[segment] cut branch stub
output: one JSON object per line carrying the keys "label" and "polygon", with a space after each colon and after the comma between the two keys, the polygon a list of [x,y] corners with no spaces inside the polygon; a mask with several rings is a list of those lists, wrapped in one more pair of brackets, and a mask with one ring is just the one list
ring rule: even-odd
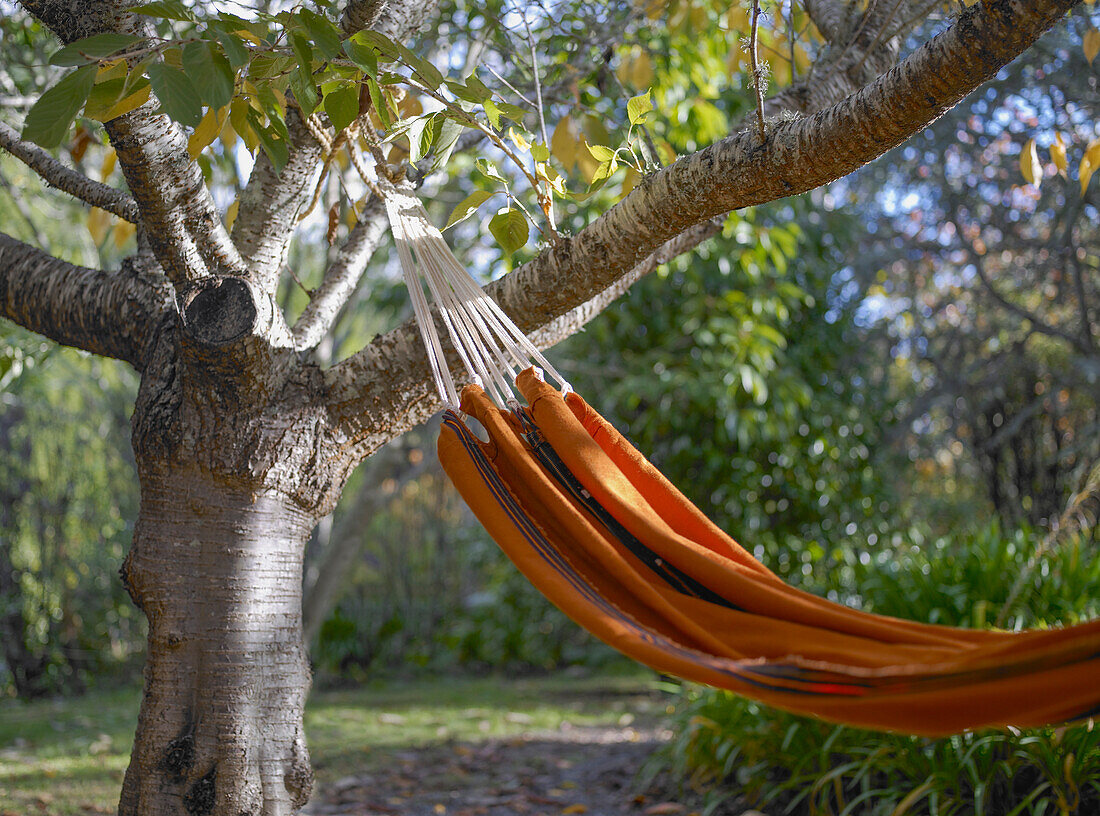
{"label": "cut branch stub", "polygon": [[233,342],[251,333],[256,326],[258,314],[256,301],[247,282],[240,277],[216,277],[203,280],[188,290],[183,296],[182,311],[185,335],[192,341],[208,346],[219,346]]}

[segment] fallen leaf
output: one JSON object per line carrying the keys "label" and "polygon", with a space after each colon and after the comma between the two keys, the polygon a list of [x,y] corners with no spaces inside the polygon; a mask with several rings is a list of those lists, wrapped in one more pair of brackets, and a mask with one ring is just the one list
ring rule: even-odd
{"label": "fallen leaf", "polygon": [[562,814],[583,814],[587,812],[588,808],[585,804],[577,803],[567,807],[562,810]]}
{"label": "fallen leaf", "polygon": [[664,802],[655,804],[645,809],[643,812],[646,816],[674,816],[685,813],[687,809],[684,805],[674,802]]}

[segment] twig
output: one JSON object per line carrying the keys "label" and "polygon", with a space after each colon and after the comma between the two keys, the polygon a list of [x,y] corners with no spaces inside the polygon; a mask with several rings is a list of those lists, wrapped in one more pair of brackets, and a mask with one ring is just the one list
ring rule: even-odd
{"label": "twig", "polygon": [[750,58],[757,104],[757,109],[759,133],[761,143],[766,142],[766,127],[764,109],[763,72],[758,62],[758,24],[760,13],[759,0],[752,0],[753,5],[750,38]]}
{"label": "twig", "polygon": [[66,166],[42,149],[19,138],[19,134],[7,124],[0,122],[0,145],[34,171],[50,185],[79,199],[116,215],[132,224],[139,224],[141,220],[137,203],[129,194],[92,179]]}
{"label": "twig", "polygon": [[496,78],[512,91],[524,102],[534,108],[535,104],[497,72],[491,65],[487,64],[484,67]]}
{"label": "twig", "polygon": [[[548,150],[550,145],[547,133],[538,59],[535,45],[530,26],[528,22],[525,10],[523,16],[523,22],[530,51],[538,117],[543,144]],[[553,192],[550,184],[547,180],[545,194],[540,187],[536,187],[536,196],[547,220],[550,225],[550,234],[556,244],[558,237],[554,222]]]}

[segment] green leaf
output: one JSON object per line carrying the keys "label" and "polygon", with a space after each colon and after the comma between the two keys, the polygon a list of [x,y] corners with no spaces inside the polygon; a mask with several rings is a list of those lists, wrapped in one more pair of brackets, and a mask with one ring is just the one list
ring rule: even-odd
{"label": "green leaf", "polygon": [[112,108],[120,99],[125,88],[127,77],[118,77],[96,83],[90,92],[84,108],[84,116],[97,119]]}
{"label": "green leaf", "polygon": [[650,95],[650,91],[648,90],[644,93],[629,99],[627,109],[629,121],[631,125],[635,125],[644,122],[649,112],[653,110],[653,104]]}
{"label": "green leaf", "polygon": [[499,130],[500,128],[501,113],[499,108],[492,100],[486,99],[483,103],[483,107],[488,118],[494,129]]}
{"label": "green leaf", "polygon": [[466,79],[466,87],[481,98],[475,101],[482,102],[491,97],[492,91],[477,77],[476,73],[472,73]]}
{"label": "green leaf", "polygon": [[432,90],[438,90],[444,83],[444,77],[440,71],[430,62],[410,52],[408,60],[409,65],[428,88]]}
{"label": "green leaf", "polygon": [[311,75],[308,69],[299,66],[290,74],[290,85],[297,102],[307,116],[315,111],[319,102],[319,97]]}
{"label": "green leaf", "polygon": [[362,30],[349,39],[360,46],[371,48],[388,61],[393,61],[401,59],[403,48],[386,36],[374,30]]}
{"label": "green leaf", "polygon": [[193,41],[184,45],[182,53],[183,69],[199,92],[202,102],[208,106],[219,109],[228,104],[232,97],[235,85],[236,75],[227,58],[205,41]]}
{"label": "green leaf", "polygon": [[215,30],[214,34],[217,40],[223,47],[225,54],[233,68],[239,68],[247,64],[250,58],[250,50],[243,39],[237,35],[226,31]]}
{"label": "green leaf", "polygon": [[140,41],[140,37],[109,32],[94,35],[74,42],[67,45],[52,55],[49,62],[53,65],[69,67],[81,65],[104,58]]}
{"label": "green leaf", "polygon": [[407,135],[410,143],[410,154],[409,159],[410,163],[415,164],[430,150],[434,134],[432,126],[432,116],[423,116],[414,120],[408,129]]}
{"label": "green leaf", "polygon": [[494,237],[507,255],[512,254],[527,243],[528,237],[528,224],[522,213],[517,209],[509,207],[501,210],[490,220],[489,228]]}
{"label": "green leaf", "polygon": [[157,62],[149,66],[149,77],[153,90],[161,104],[163,111],[172,119],[186,126],[193,127],[198,125],[202,117],[202,100],[191,79],[182,71]]}
{"label": "green leaf", "polygon": [[313,54],[313,50],[311,45],[307,38],[298,33],[294,32],[289,35],[291,47],[300,68],[304,69],[307,74],[312,73]]}
{"label": "green leaf", "polygon": [[586,143],[586,146],[590,154],[598,161],[605,163],[612,161],[615,157],[615,151],[606,146],[600,145],[590,145]]}
{"label": "green leaf", "polygon": [[483,190],[475,190],[454,208],[444,228],[444,230],[464,220],[474,213],[479,206],[496,193]]}
{"label": "green leaf", "polygon": [[98,66],[88,65],[66,75],[55,85],[46,91],[28,112],[21,136],[47,149],[60,145],[77,114],[87,99],[93,87]]}
{"label": "green leaf", "polygon": [[434,65],[410,51],[407,47],[392,40],[379,32],[372,30],[366,30],[357,33],[351,40],[373,47],[387,60],[401,62],[411,68],[422,82],[433,90],[437,89],[444,84],[444,77]]}
{"label": "green leaf", "polygon": [[475,168],[483,175],[492,180],[503,183],[507,183],[506,180],[500,173],[493,162],[483,158],[480,158],[475,161]]}
{"label": "green leaf", "polygon": [[548,160],[550,156],[549,150],[543,143],[536,143],[532,145],[531,150],[532,157],[538,162],[544,162]]}
{"label": "green leaf", "polygon": [[502,115],[521,125],[529,112],[523,108],[504,102],[497,102],[496,105]]}
{"label": "green leaf", "polygon": [[381,88],[378,84],[369,74],[365,79],[373,107],[383,126],[388,131],[392,125],[392,119]]}
{"label": "green leaf", "polygon": [[179,0],[157,0],[131,8],[127,10],[134,13],[166,20],[174,20],[184,22],[192,22],[196,19],[189,9]]}
{"label": "green leaf", "polygon": [[313,39],[314,43],[325,57],[330,60],[336,58],[341,52],[341,36],[339,30],[332,21],[307,8],[299,12],[300,18]]}
{"label": "green leaf", "polygon": [[268,156],[277,173],[284,167],[289,157],[289,151],[287,141],[278,134],[273,127],[264,127],[259,114],[254,108],[249,108],[247,115],[252,128],[259,140],[264,151]]}
{"label": "green leaf", "polygon": [[364,44],[353,37],[343,42],[343,48],[348,57],[370,77],[377,77],[378,69],[378,53],[376,49]]}
{"label": "green leaf", "polygon": [[349,125],[357,118],[359,109],[359,97],[357,85],[341,81],[332,83],[326,83],[327,88],[322,88],[324,95],[323,106],[336,130],[341,131]]}
{"label": "green leaf", "polygon": [[459,136],[464,129],[464,125],[440,112],[437,116],[435,127],[436,132],[434,139],[436,152],[432,165],[432,171],[446,167]]}
{"label": "green leaf", "polygon": [[487,92],[489,90],[474,77],[470,77],[480,88],[473,87],[454,80],[446,80],[445,84],[455,95],[458,99],[477,104],[483,103],[491,97],[491,92],[486,93],[482,93],[482,89]]}

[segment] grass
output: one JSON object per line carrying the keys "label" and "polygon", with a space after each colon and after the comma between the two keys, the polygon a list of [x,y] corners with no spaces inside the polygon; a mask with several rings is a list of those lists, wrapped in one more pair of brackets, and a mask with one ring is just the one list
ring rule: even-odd
{"label": "grass", "polygon": [[[511,680],[502,678],[457,678],[373,683],[354,689],[313,693],[306,711],[306,733],[319,786],[390,762],[393,753],[412,746],[451,740],[468,741],[516,735],[534,729],[559,729],[566,723],[574,725],[612,725],[626,713],[642,716],[663,712],[663,702],[652,694],[653,676],[639,669],[631,674],[577,678],[566,675]],[[30,702],[0,701],[0,816],[85,816],[115,812],[123,775],[128,761],[141,693],[138,687],[88,693],[84,697]]]}

